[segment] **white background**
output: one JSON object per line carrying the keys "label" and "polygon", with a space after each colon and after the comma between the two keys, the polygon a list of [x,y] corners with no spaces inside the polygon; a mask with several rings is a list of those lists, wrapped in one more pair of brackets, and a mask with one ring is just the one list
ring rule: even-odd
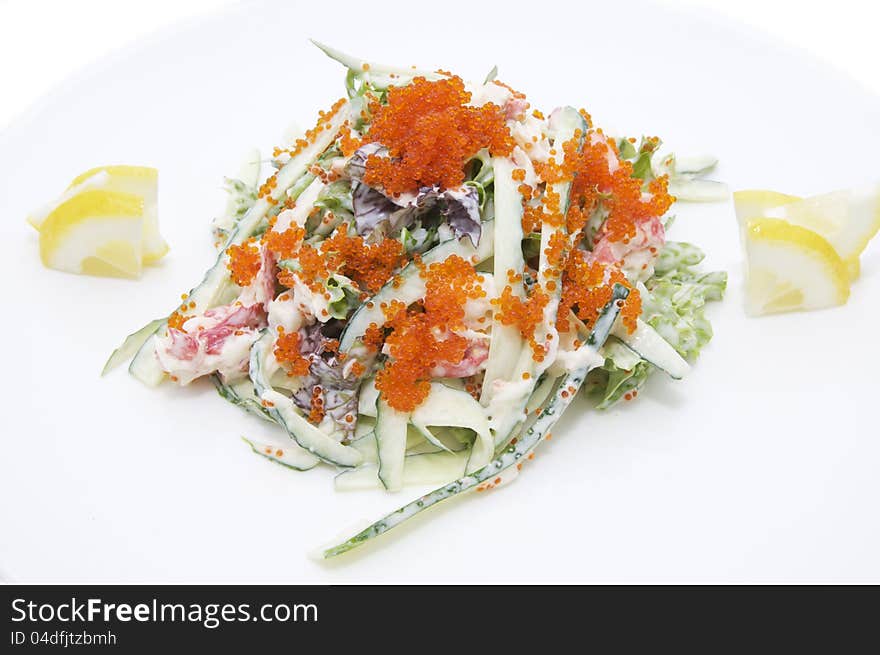
{"label": "white background", "polygon": [[[63,88],[0,138],[0,242],[10,245],[0,263],[0,278],[7,280],[0,332],[8,374],[0,384],[7,410],[0,437],[0,572],[18,581],[317,582],[880,581],[880,529],[876,509],[880,441],[871,429],[880,360],[872,327],[880,322],[880,239],[865,254],[849,305],[824,312],[747,319],[742,312],[742,259],[730,203],[676,208],[675,238],[699,243],[709,255],[706,266],[731,272],[728,297],[710,310],[716,336],[688,377],[675,385],[657,377],[636,402],[606,413],[568,413],[521,483],[453,505],[329,566],[310,561],[303,554],[361,518],[377,517],[401,502],[382,493],[333,494],[327,469],[297,476],[248,454],[237,437],[269,428],[219,402],[209,387],[146,391],[122,371],[102,380],[96,373],[109,347],[136,325],[163,313],[184,282],[199,279],[211,250],[204,228],[221,179],[250,144],[271,144],[290,117],[306,123],[319,105],[339,92],[339,70],[301,38],[304,31],[392,62],[400,49],[458,71],[483,71],[482,57],[450,45],[449,36],[499,52],[541,107],[584,96],[599,125],[659,133],[681,153],[708,149],[722,159],[717,174],[734,188],[765,186],[805,195],[876,179],[876,153],[880,148],[880,100],[782,47],[717,20],[630,3],[600,2],[571,21],[534,30],[525,46],[509,39],[528,16],[513,4],[499,15],[496,3],[446,0],[435,30],[415,32],[411,14],[375,11],[330,22],[323,4],[273,1],[257,12],[248,7],[211,21],[191,16],[218,3],[120,8],[0,1],[2,100],[4,111],[18,113],[50,84],[38,70],[63,78],[108,48],[125,47],[118,23],[129,35],[159,28],[186,12],[188,28],[98,67]],[[44,269],[36,257],[36,237],[21,217],[86,166],[103,161],[142,161],[162,170],[162,226],[173,252],[132,290],[130,281],[65,275]],[[867,54],[872,35],[857,36],[868,16],[841,13],[837,2],[838,13],[813,16],[797,7],[798,26],[841,35],[836,52],[855,54],[859,65],[879,59]],[[230,80],[249,79],[261,89],[276,82],[276,70],[263,64],[308,56],[315,67],[300,70],[302,83],[273,86],[272,102],[254,102],[248,93],[230,93]],[[558,75],[546,75],[547,60],[533,55],[556,47]],[[589,88],[573,89],[559,81],[576,81],[588,60]],[[774,16],[776,3],[764,2],[761,21]],[[587,31],[588,21],[620,29]],[[523,564],[521,553],[548,554]],[[400,38],[374,38],[382,30]],[[560,15],[566,0],[553,0]]]}
{"label": "white background", "polygon": [[[233,4],[232,0],[76,0],[0,0],[0,129],[53,86],[77,70],[105,54],[180,20],[219,10]],[[657,0],[662,4],[678,7],[697,7],[721,13],[765,32],[787,44],[810,52],[880,94],[880,80],[875,63],[880,60],[880,41],[877,37],[878,11],[876,3],[863,0],[836,0],[832,2],[805,2],[801,0]],[[766,103],[773,99],[755,99]]]}

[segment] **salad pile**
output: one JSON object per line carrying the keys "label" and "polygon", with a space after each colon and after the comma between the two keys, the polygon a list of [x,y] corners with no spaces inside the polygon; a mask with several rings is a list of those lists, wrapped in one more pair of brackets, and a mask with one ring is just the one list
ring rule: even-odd
{"label": "salad pile", "polygon": [[665,240],[675,196],[703,200],[725,196],[724,185],[700,178],[715,164],[710,158],[687,161],[659,153],[659,139],[605,135],[585,111],[565,106],[544,114],[492,73],[482,84],[466,82],[452,74],[370,64],[319,46],[347,68],[346,96],[321,113],[317,124],[290,145],[273,150],[271,174],[262,179],[257,157],[226,185],[231,196],[225,213],[213,222],[218,259],[172,313],[132,334],[108,361],[105,371],[131,358],[129,372],[149,386],[210,378],[224,399],[277,426],[289,438],[283,445],[249,442],[254,451],[292,469],[307,470],[323,463],[337,468],[336,489],[383,488],[393,492],[410,483],[442,485],[322,553],[327,558],[348,551],[435,504],[469,490],[483,491],[513,479],[583,386],[601,409],[635,397],[648,377],[658,370],[678,380],[713,334],[703,306],[723,296],[727,275],[696,270],[704,255],[696,246]]}

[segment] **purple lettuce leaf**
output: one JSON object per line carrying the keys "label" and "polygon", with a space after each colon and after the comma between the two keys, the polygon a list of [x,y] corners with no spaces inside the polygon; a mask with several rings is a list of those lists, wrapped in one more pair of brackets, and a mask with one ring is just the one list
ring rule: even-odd
{"label": "purple lettuce leaf", "polygon": [[419,217],[437,207],[457,238],[467,236],[475,246],[479,243],[481,232],[479,193],[475,187],[465,185],[454,189],[442,190],[438,187],[421,187],[416,195],[409,194],[394,199],[363,182],[367,159],[372,155],[387,156],[388,150],[379,143],[371,143],[363,146],[354,153],[346,165],[346,173],[353,179],[352,202],[357,233],[362,236],[372,234],[375,230],[382,229],[384,234],[390,234],[410,225]]}
{"label": "purple lettuce leaf", "polygon": [[442,195],[443,215],[456,238],[467,236],[474,246],[478,246],[481,235],[481,222],[478,190],[473,186],[464,186],[457,189],[446,190]]}
{"label": "purple lettuce leaf", "polygon": [[[332,419],[338,431],[347,439],[353,436],[357,423],[358,394],[360,379],[355,376],[348,378],[343,377],[344,363],[340,361],[336,353],[327,349],[327,344],[331,340],[321,332],[322,324],[316,323],[300,329],[300,353],[310,361],[310,373],[302,379],[303,384],[292,396],[293,403],[308,415],[310,411],[315,387],[320,386],[324,404],[325,415]],[[348,415],[352,416],[355,420],[345,421]]]}

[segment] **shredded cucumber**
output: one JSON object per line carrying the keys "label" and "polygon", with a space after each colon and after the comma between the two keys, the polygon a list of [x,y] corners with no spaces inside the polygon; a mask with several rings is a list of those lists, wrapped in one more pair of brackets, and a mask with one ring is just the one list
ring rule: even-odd
{"label": "shredded cucumber", "polygon": [[404,464],[407,441],[407,431],[409,416],[406,412],[401,412],[390,407],[380,396],[377,405],[377,422],[374,430],[378,449],[378,477],[387,491],[397,491],[403,486]]}
{"label": "shredded cucumber", "polygon": [[108,359],[103,368],[101,374],[103,376],[135,355],[149,338],[164,324],[165,319],[157,319],[152,321],[139,330],[129,335],[124,341],[111,355]]}
{"label": "shredded cucumber", "polygon": [[611,333],[641,358],[667,373],[672,379],[681,379],[688,371],[690,367],[685,359],[648,324],[639,319],[636,330],[631,333],[622,325],[617,324]]}
{"label": "shredded cucumber", "polygon": [[[473,430],[477,435],[467,467],[468,472],[481,468],[491,459],[494,451],[494,444],[484,408],[468,392],[454,389],[440,383],[431,383],[431,389],[427,398],[412,412],[411,421],[428,439],[429,426],[442,426],[467,428]],[[447,448],[432,435],[428,440],[444,449]]]}
{"label": "shredded cucumber", "polygon": [[[518,184],[513,178],[514,163],[508,158],[497,157],[492,160],[495,175],[494,188],[495,205],[493,274],[496,281],[503,285],[508,279],[508,274],[511,270],[515,275],[522,276],[524,265],[522,246],[523,233],[522,226],[522,197],[518,190]],[[486,406],[491,399],[495,380],[509,381],[513,376],[516,363],[526,344],[515,326],[502,324],[495,313],[493,318],[491,343],[485,372],[480,401]],[[514,296],[521,298],[526,294],[521,281],[509,281]]]}
{"label": "shredded cucumber", "polygon": [[[228,241],[220,252],[214,265],[208,271],[201,282],[188,293],[191,313],[198,314],[229,299],[228,295],[234,287],[227,271],[225,249],[231,245],[239,245],[249,238],[270,210],[296,181],[306,174],[318,156],[326,150],[335,139],[341,126],[348,118],[348,106],[343,106],[331,118],[326,129],[319,131],[313,142],[295,157],[291,159],[276,173],[276,184],[270,195],[271,200],[261,197],[231,231]],[[155,340],[150,334],[135,354],[128,371],[147,386],[157,386],[164,378],[164,373],[155,355]],[[156,325],[153,336],[167,325],[167,320]]]}
{"label": "shredded cucumber", "polygon": [[363,460],[362,455],[356,450],[337,441],[313,425],[304,417],[299,414],[288,397],[274,390],[269,383],[272,374],[267,370],[267,358],[271,356],[271,346],[273,342],[273,335],[267,329],[254,344],[251,351],[250,366],[250,375],[259,398],[264,401],[270,414],[286,431],[296,444],[313,457],[338,466],[351,467],[359,465]]}
{"label": "shredded cucumber", "polygon": [[[436,504],[475,488],[482,483],[493,479],[513,468],[543,440],[575,396],[588,372],[587,366],[562,376],[554,395],[545,406],[535,422],[520,436],[515,444],[509,446],[498,456],[483,468],[443,486],[405,505],[359,532],[347,540],[323,550],[323,558],[330,558],[343,554],[388,531]],[[617,301],[626,299],[630,291],[619,284],[615,284],[612,300],[605,306],[595,324],[587,343],[581,348],[598,349],[607,338],[620,311]]]}
{"label": "shredded cucumber", "polygon": [[[542,321],[535,329],[536,342],[548,344],[549,351],[541,363],[535,361],[531,348],[520,348],[518,359],[504,391],[500,394],[493,392],[490,398],[488,408],[496,449],[504,447],[513,437],[525,418],[525,407],[537,381],[554,360],[558,342],[558,335],[555,327],[562,287],[550,273],[551,264],[548,260],[551,240],[559,234],[568,236],[564,220],[560,225],[555,225],[556,221],[545,220],[542,225],[538,277],[538,281],[549,298],[544,308]],[[564,107],[552,115],[550,133],[557,150],[556,158],[561,160],[563,149],[561,145],[578,136],[578,148],[582,148],[587,129],[586,123],[577,110],[571,107]],[[564,181],[550,185],[550,190],[560,198],[560,211],[564,216],[569,207],[571,181]],[[552,280],[554,285],[547,285]]]}
{"label": "shredded cucumber", "polygon": [[299,471],[304,471],[312,468],[317,465],[318,460],[312,457],[297,447],[292,448],[288,446],[281,448],[277,446],[270,444],[248,440],[248,439],[242,436],[242,440],[250,446],[253,452],[261,456],[287,468]]}
{"label": "shredded cucumber", "polygon": [[[465,467],[469,457],[468,450],[459,452],[438,452],[408,455],[405,459],[401,483],[403,487],[410,486],[432,484],[444,484],[460,477],[465,474]],[[379,469],[375,463],[365,463],[359,467],[341,472],[334,478],[334,486],[337,491],[350,491],[385,488],[379,476]]]}
{"label": "shredded cucumber", "polygon": [[[420,276],[420,266],[412,261],[399,272],[398,278],[403,282],[397,287],[392,280],[387,283],[352,315],[340,338],[340,351],[349,352],[357,341],[362,338],[371,324],[383,325],[385,321],[382,304],[397,300],[409,305],[422,298],[425,293],[425,282]],[[469,238],[451,239],[441,243],[425,253],[421,258],[422,266],[443,261],[455,254],[476,264],[492,257],[494,240],[491,221],[483,223],[483,230],[478,246],[474,247]]]}
{"label": "shredded cucumber", "polygon": [[[406,105],[423,87],[413,79],[446,80],[451,74],[375,64],[314,42],[326,55],[345,66],[348,102],[332,116],[324,116],[300,150],[277,149],[270,163],[278,172],[260,188],[260,156],[252,153],[238,178],[226,180],[231,196],[224,213],[211,224],[219,252],[213,265],[186,297],[189,336],[168,331],[168,319],[157,319],[129,336],[106,362],[102,375],[130,358],[129,373],[150,386],[167,377],[158,356],[181,385],[209,370],[218,393],[229,402],[285,431],[279,442],[244,440],[256,454],[293,470],[309,470],[321,462],[336,466],[335,490],[378,489],[393,493],[408,485],[442,485],[321,553],[327,559],[358,547],[437,504],[471,490],[483,491],[510,481],[567,408],[590,372],[589,388],[601,392],[599,408],[633,395],[656,367],[677,380],[689,371],[688,361],[712,333],[701,306],[722,293],[724,281],[691,270],[703,253],[685,243],[657,252],[664,235],[660,229],[642,232],[618,264],[619,233],[605,225],[621,194],[616,184],[572,196],[571,149],[592,148],[588,167],[627,174],[650,210],[667,204],[651,181],[667,175],[670,192],[690,201],[722,197],[727,187],[701,177],[715,166],[714,158],[660,158],[658,138],[618,139],[602,152],[605,136],[572,107],[558,108],[546,118],[491,72],[483,85],[467,83],[468,101],[451,99],[507,130],[509,150],[483,144],[461,158],[461,180],[398,177],[398,189],[379,164],[408,165],[408,154],[385,139],[379,126],[386,106]],[[466,259],[480,276],[481,294],[428,294],[426,269],[451,257]],[[607,272],[636,270],[641,258],[642,317],[631,334],[618,320],[631,288]],[[373,377],[379,372],[428,388],[427,395],[410,411],[397,411],[391,383],[380,392]],[[572,299],[568,332],[557,332],[564,284],[600,289],[612,299],[596,314],[594,300]],[[412,324],[387,326],[386,311],[394,302],[405,305]],[[569,232],[571,202],[584,212],[585,229]],[[577,272],[566,258],[575,249],[596,269]],[[378,326],[387,338],[383,348],[371,348],[364,337]],[[437,136],[425,124],[412,127],[414,145]],[[502,293],[511,293],[526,305],[500,303]],[[254,246],[233,251],[236,267],[226,249],[246,243]],[[398,256],[414,259],[397,271]],[[524,210],[536,227],[523,228]],[[646,218],[663,221],[658,211],[647,211]],[[432,346],[442,340],[452,355]],[[174,343],[157,354],[157,344]]]}
{"label": "shredded cucumber", "polygon": [[218,374],[213,374],[211,378],[219,395],[229,402],[258,417],[271,422],[275,422],[267,408],[260,404],[256,396],[254,385],[250,379],[246,378],[230,383],[224,382]]}
{"label": "shredded cucumber", "polygon": [[440,79],[442,76],[435,71],[419,70],[411,68],[403,68],[367,62],[354,57],[322,43],[312,40],[313,44],[325,53],[329,57],[346,67],[354,77],[367,81],[376,89],[384,89],[392,85],[399,86],[407,83],[417,76],[432,80]]}

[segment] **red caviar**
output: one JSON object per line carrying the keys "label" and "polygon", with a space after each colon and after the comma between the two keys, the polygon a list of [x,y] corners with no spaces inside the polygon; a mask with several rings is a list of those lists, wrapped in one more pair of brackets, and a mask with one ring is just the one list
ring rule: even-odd
{"label": "red caviar", "polygon": [[[318,248],[308,244],[302,244],[296,253],[299,270],[296,274],[289,271],[281,271],[278,276],[279,281],[283,286],[294,287],[296,277],[315,293],[325,293],[324,283],[331,274],[338,273],[349,277],[363,289],[371,293],[377,292],[389,278],[396,269],[406,261],[405,251],[401,243],[393,239],[387,239],[375,244],[367,244],[361,236],[350,236],[338,229],[332,236],[324,240]],[[290,239],[291,245],[295,241]]]}
{"label": "red caviar", "polygon": [[[330,123],[333,118],[346,103],[346,99],[340,98],[331,107],[328,111],[319,111],[319,117],[315,127],[308,130],[302,138],[296,140],[292,147],[288,148],[275,148],[273,155],[277,157],[284,153],[288,154],[291,158],[296,156],[315,141],[320,132],[330,128]],[[272,187],[261,187],[257,197],[263,198],[268,195],[274,187],[274,183]]]}
{"label": "red caviar", "polygon": [[323,419],[325,414],[323,394],[322,388],[318,385],[313,387],[310,405],[310,412],[308,418],[309,421],[315,425],[320,424]]}
{"label": "red caviar", "polygon": [[308,374],[310,365],[308,359],[303,356],[300,351],[300,341],[299,334],[295,332],[289,333],[285,333],[282,327],[279,326],[278,330],[279,334],[276,340],[275,345],[274,354],[277,361],[286,367],[290,376],[304,376]]}
{"label": "red caviar", "polygon": [[370,156],[367,160],[364,181],[372,186],[381,187],[388,193],[395,196],[425,186],[456,187],[464,181],[464,167],[468,159],[484,147],[494,155],[507,156],[513,151],[514,143],[501,108],[491,102],[478,107],[466,105],[472,98],[459,77],[433,81],[417,76],[410,85],[390,88],[387,105],[372,104],[373,121],[367,137],[372,141],[378,141],[388,149],[390,157]]}
{"label": "red caviar", "polygon": [[305,236],[305,230],[297,225],[291,225],[288,229],[282,232],[278,232],[270,229],[264,234],[262,239],[264,244],[271,250],[277,254],[281,259],[292,258],[302,243]]}
{"label": "red caviar", "polygon": [[191,317],[183,314],[179,311],[175,310],[169,317],[167,321],[168,328],[171,328],[183,331],[183,324]]}
{"label": "red caviar", "polygon": [[378,243],[369,245],[359,236],[350,236],[338,230],[321,244],[321,251],[325,256],[329,268],[349,277],[370,293],[376,293],[391,276],[392,272],[405,262],[405,253],[402,244],[394,239],[385,239]]}
{"label": "red caviar", "polygon": [[375,323],[371,323],[366,330],[362,340],[367,349],[372,351],[376,351],[380,348],[384,341],[384,331]]}
{"label": "red caviar", "polygon": [[431,369],[441,363],[459,364],[464,357],[469,340],[451,331],[464,327],[465,303],[469,300],[483,297],[487,294],[480,284],[481,278],[470,263],[458,256],[452,255],[444,261],[431,264],[420,272],[426,283],[425,299],[409,308],[399,301],[393,301],[383,309],[387,318],[385,327],[391,330],[385,340],[390,357],[384,368],[376,375],[376,387],[390,406],[401,411],[411,411],[426,399],[430,389]]}
{"label": "red caviar", "polygon": [[545,354],[544,345],[537,343],[535,335],[536,328],[543,321],[543,312],[550,298],[540,287],[535,287],[527,299],[522,299],[514,295],[510,286],[506,286],[503,290],[501,296],[490,302],[498,307],[498,319],[502,324],[515,326],[519,330],[521,337],[530,343],[535,361],[543,361]]}
{"label": "red caviar", "polygon": [[619,270],[594,261],[587,261],[582,251],[573,251],[568,259],[563,276],[563,288],[557,320],[557,329],[565,333],[570,330],[569,312],[573,311],[578,318],[589,328],[593,325],[602,309],[612,299],[614,283],[619,283],[630,289],[630,293],[623,305],[621,312],[621,320],[628,331],[633,332],[637,325],[637,320],[641,313],[641,298],[638,290],[631,287],[626,278]]}
{"label": "red caviar", "polygon": [[[610,211],[602,231],[612,241],[626,241],[636,234],[636,223],[665,214],[674,200],[667,192],[667,180],[665,176],[651,181],[648,185],[649,199],[642,199],[642,180],[633,177],[633,167],[631,162],[619,159],[613,139],[603,138],[590,140],[585,144],[576,164],[577,175],[571,188],[572,205],[578,208],[578,220],[584,223],[601,193],[603,205]],[[613,171],[609,159],[617,160],[617,164]]]}
{"label": "red caviar", "polygon": [[226,251],[228,256],[227,267],[230,271],[231,277],[236,284],[242,287],[247,286],[256,276],[260,270],[261,262],[261,257],[259,249],[253,245],[255,240],[252,238],[239,245],[231,245]]}

